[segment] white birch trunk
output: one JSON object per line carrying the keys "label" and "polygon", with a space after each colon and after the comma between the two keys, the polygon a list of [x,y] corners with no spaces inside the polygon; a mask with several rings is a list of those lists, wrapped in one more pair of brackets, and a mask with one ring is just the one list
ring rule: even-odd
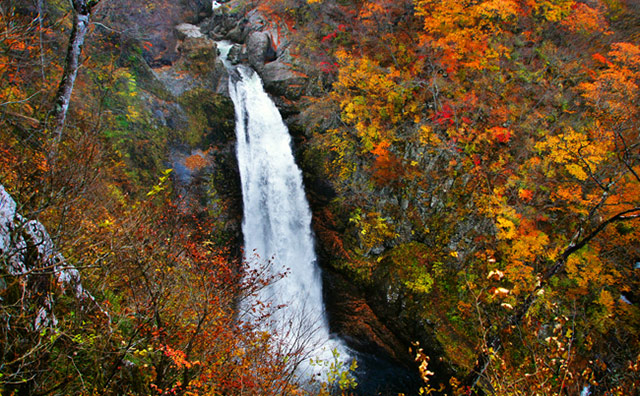
{"label": "white birch trunk", "polygon": [[76,77],[80,64],[80,58],[86,34],[88,30],[92,5],[85,0],[73,0],[74,12],[74,17],[73,26],[66,55],[64,71],[56,96],[56,103],[53,112],[53,117],[54,126],[53,135],[55,139],[53,151],[55,156],[56,149],[61,139],[64,126]]}

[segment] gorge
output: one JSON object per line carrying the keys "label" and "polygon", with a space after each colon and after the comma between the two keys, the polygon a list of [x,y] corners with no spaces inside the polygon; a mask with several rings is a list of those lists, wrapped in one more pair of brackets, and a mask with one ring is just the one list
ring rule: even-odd
{"label": "gorge", "polygon": [[640,176],[640,41],[640,6],[633,0],[436,0],[0,0],[0,371],[0,394],[17,395],[329,395],[387,396],[429,394],[637,394],[640,389]]}

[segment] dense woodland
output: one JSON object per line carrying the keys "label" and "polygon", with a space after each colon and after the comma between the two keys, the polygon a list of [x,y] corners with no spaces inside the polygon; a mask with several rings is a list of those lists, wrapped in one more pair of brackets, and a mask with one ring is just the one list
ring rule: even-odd
{"label": "dense woodland", "polygon": [[[215,12],[242,13],[255,8],[287,33],[294,70],[305,79],[298,96],[283,100],[295,109],[289,121],[297,132],[297,154],[310,190],[321,183],[329,192],[312,200],[317,246],[327,270],[339,273],[358,289],[382,297],[392,319],[413,329],[402,337],[419,342],[408,361],[424,379],[420,394],[576,395],[588,388],[591,395],[634,395],[640,390],[640,3],[631,0],[233,0]],[[233,111],[224,95],[203,99],[202,91],[193,90],[177,99],[155,83],[144,55],[154,49],[144,32],[126,28],[119,19],[129,2],[146,11],[160,6],[158,1],[2,0],[0,7],[0,181],[24,218],[43,223],[67,266],[79,270],[85,295],[63,285],[58,262],[15,272],[10,256],[0,256],[0,394],[91,394],[234,395],[351,394],[355,385],[348,368],[337,361],[317,363],[329,367],[326,380],[313,386],[295,380],[294,371],[305,351],[283,349],[276,336],[238,319],[242,298],[275,279],[243,271],[236,232],[238,198],[224,192],[233,183],[217,174],[203,181],[206,197],[196,204],[182,197],[167,160],[172,143],[223,150],[203,129],[232,129]],[[182,129],[157,122],[146,102],[151,95],[186,108],[187,118]],[[63,101],[73,62],[72,43],[80,15],[87,18],[87,34],[67,103]],[[207,74],[216,54],[202,52],[188,60],[189,74]],[[43,305],[50,307],[47,320],[38,319]],[[255,306],[267,321],[271,307]],[[199,168],[200,157],[190,158],[191,168]]]}

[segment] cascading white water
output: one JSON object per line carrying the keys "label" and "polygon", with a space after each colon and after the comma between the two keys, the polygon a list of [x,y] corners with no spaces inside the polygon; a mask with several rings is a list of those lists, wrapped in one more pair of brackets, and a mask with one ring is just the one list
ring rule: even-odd
{"label": "cascading white water", "polygon": [[[237,150],[242,189],[244,209],[243,229],[245,250],[245,257],[252,269],[262,268],[268,260],[272,263],[267,268],[272,276],[276,276],[286,268],[287,275],[260,291],[253,302],[267,303],[279,308],[273,313],[270,329],[279,336],[286,347],[313,359],[332,360],[332,349],[338,349],[341,361],[347,360],[347,354],[340,341],[331,339],[322,297],[322,282],[317,266],[311,227],[311,214],[303,187],[301,171],[296,165],[292,152],[290,135],[274,103],[264,90],[260,79],[256,72],[244,65],[232,66],[225,59],[232,44],[222,41],[218,46],[224,63],[230,73],[229,92],[235,107]],[[299,372],[311,375],[311,367],[307,360],[301,364]]]}

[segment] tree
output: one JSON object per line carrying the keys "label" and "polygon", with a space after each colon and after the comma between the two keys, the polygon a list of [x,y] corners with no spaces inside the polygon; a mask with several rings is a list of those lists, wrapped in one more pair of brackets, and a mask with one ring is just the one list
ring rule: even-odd
{"label": "tree", "polygon": [[73,12],[73,24],[66,55],[63,74],[55,97],[56,102],[52,114],[54,143],[53,156],[61,139],[74,85],[80,64],[80,59],[86,35],[88,31],[89,27],[91,13],[94,7],[98,4],[100,0],[72,0]]}

